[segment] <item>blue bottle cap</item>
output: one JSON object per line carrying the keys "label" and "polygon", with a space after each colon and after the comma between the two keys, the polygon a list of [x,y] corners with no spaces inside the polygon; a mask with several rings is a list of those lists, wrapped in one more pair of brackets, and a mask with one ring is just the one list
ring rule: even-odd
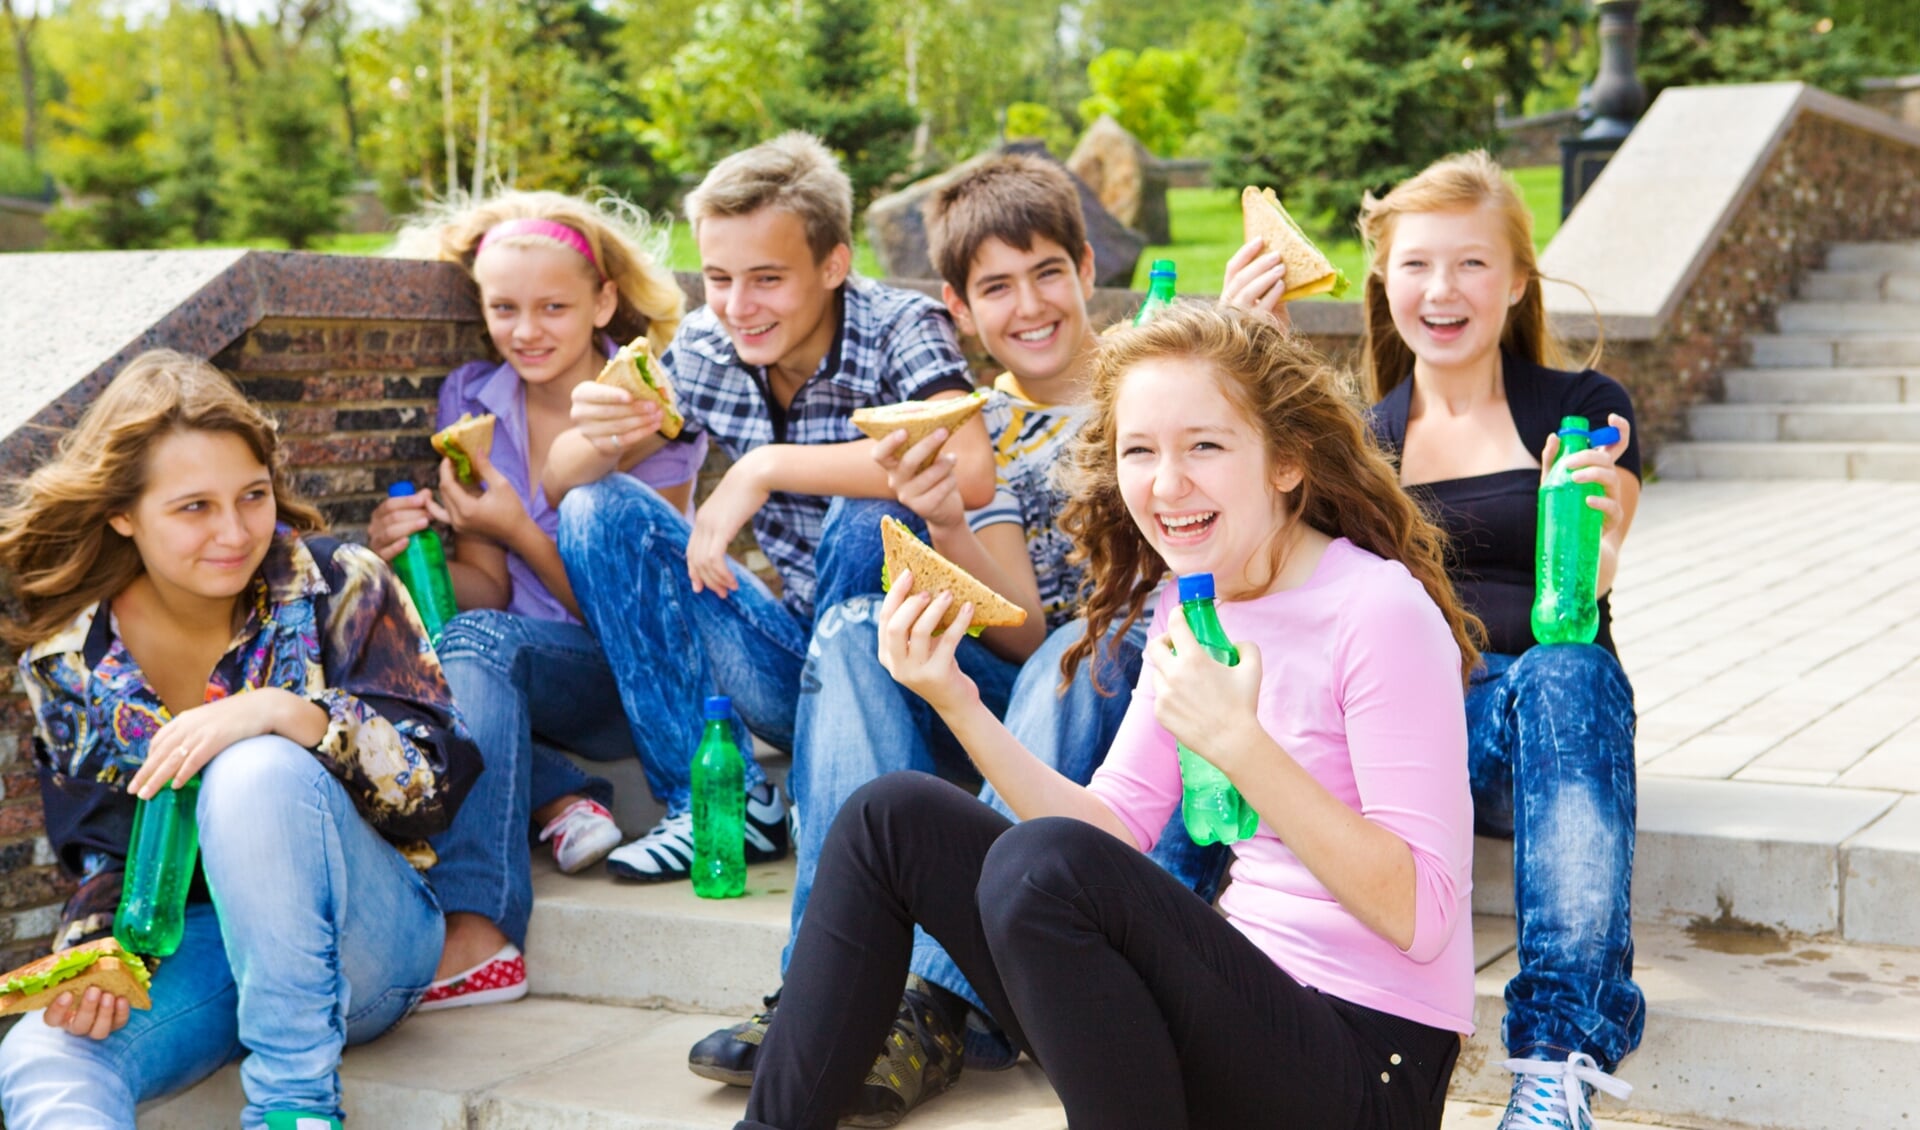
{"label": "blue bottle cap", "polygon": [[1610,425],[1591,430],[1588,434],[1590,446],[1595,447],[1603,447],[1619,441],[1620,437],[1619,429]]}
{"label": "blue bottle cap", "polygon": [[704,705],[704,712],[706,720],[725,720],[731,717],[732,711],[730,697],[723,695],[707,696]]}
{"label": "blue bottle cap", "polygon": [[416,487],[409,481],[401,481],[391,484],[386,491],[390,497],[408,497],[416,494]]}
{"label": "blue bottle cap", "polygon": [[1179,601],[1183,603],[1194,600],[1212,600],[1215,596],[1214,579],[1212,573],[1197,573],[1179,577],[1177,581]]}

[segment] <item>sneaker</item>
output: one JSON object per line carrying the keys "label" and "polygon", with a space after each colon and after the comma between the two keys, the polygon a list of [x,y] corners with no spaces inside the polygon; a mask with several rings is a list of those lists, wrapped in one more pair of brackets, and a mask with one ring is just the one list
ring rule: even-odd
{"label": "sneaker", "polygon": [[541,842],[551,841],[554,859],[562,873],[573,874],[601,860],[621,842],[621,833],[610,812],[602,805],[590,799],[581,799],[573,803],[545,825],[538,836]]}
{"label": "sneaker", "polygon": [[692,814],[688,811],[666,817],[645,835],[613,851],[607,857],[607,870],[618,877],[643,882],[660,882],[687,878],[690,874],[694,852]]}
{"label": "sneaker", "polygon": [[1631,1093],[1632,1086],[1602,1071],[1592,1057],[1584,1053],[1572,1053],[1566,1060],[1508,1059],[1504,1066],[1515,1075],[1508,1106],[1497,1130],[1593,1130],[1594,1122],[1587,1101],[1590,1087],[1624,1100]]}
{"label": "sneaker", "polygon": [[422,1013],[465,1006],[505,1002],[519,999],[527,994],[528,987],[524,956],[510,942],[494,955],[479,965],[455,976],[433,982],[415,1010]]}
{"label": "sneaker", "polygon": [[738,1087],[747,1087],[751,1085],[759,1051],[779,1001],[780,991],[763,998],[764,1010],[746,1021],[714,1032],[694,1045],[689,1054],[688,1064],[691,1071],[701,1077]]}
{"label": "sneaker", "polygon": [[266,1130],[343,1130],[342,1122],[330,1114],[313,1112],[276,1110],[265,1112],[264,1117]]}
{"label": "sneaker", "polygon": [[788,854],[790,840],[787,804],[779,788],[771,782],[764,782],[759,786],[747,792],[745,810],[745,860],[749,863],[769,862],[784,858]]}
{"label": "sneaker", "polygon": [[900,1122],[911,1109],[948,1089],[962,1072],[963,1042],[934,1005],[931,988],[919,975],[910,976],[897,1015],[882,1052],[871,1069],[852,1108],[842,1118],[843,1125],[859,1127],[891,1127]]}

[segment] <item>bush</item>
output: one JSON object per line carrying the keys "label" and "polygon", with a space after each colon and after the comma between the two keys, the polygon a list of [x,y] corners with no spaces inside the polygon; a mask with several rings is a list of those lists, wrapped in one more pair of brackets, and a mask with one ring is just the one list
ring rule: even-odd
{"label": "bush", "polygon": [[1710,5],[1704,0],[1646,0],[1640,11],[1641,47],[1638,71],[1651,99],[1668,86],[1798,80],[1850,98],[1858,93],[1861,79],[1892,65],[1875,57],[1871,33],[1863,25],[1835,23],[1818,4],[1808,5],[1786,0],[1747,0],[1744,9]]}
{"label": "bush", "polygon": [[264,83],[251,120],[244,156],[232,178],[229,202],[244,235],[279,237],[293,250],[305,249],[316,237],[339,231],[343,210],[342,199],[351,186],[351,174],[316,100],[302,97],[296,82]]}
{"label": "bush", "polygon": [[10,144],[0,143],[0,195],[40,199],[46,195],[48,184],[46,176],[36,167],[33,161],[22,148]]}
{"label": "bush", "polygon": [[145,248],[159,245],[169,225],[160,211],[153,206],[153,190],[160,176],[149,156],[149,116],[147,107],[118,86],[104,92],[81,112],[75,107],[63,107],[62,119],[71,130],[57,142],[53,163],[55,173],[76,201],[55,209],[47,218],[52,248],[80,250]]}

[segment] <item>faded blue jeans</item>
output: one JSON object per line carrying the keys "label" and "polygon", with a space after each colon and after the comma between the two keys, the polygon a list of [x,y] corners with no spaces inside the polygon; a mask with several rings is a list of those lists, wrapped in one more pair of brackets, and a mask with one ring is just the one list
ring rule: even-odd
{"label": "faded blue jeans", "polygon": [[151,1010],[133,1010],[126,1026],[101,1042],[47,1027],[38,1013],[23,1017],[0,1045],[0,1103],[9,1130],[123,1130],[135,1124],[135,1104],[183,1089],[247,1052],[240,1072],[247,1100],[240,1125],[258,1129],[271,1109],[340,1113],[339,1061],[344,1047],[372,1039],[395,1025],[426,991],[440,955],[444,921],[426,879],[364,821],[345,790],[307,748],[267,735],[238,742],[207,763],[197,806],[203,867],[216,904],[190,906],[183,945],[153,975]]}
{"label": "faded blue jeans", "polygon": [[1507,984],[1503,1039],[1512,1057],[1564,1059],[1573,1052],[1589,1053],[1609,1072],[1639,1044],[1644,1024],[1644,998],[1632,979],[1630,888],[1636,816],[1635,715],[1631,687],[1615,656],[1594,645],[1535,646],[1521,655],[1484,654],[1465,698],[1470,740],[1469,765],[1478,833],[1512,838],[1520,972]]}
{"label": "faded blue jeans", "polygon": [[[823,588],[831,577],[842,593],[869,576],[867,592],[823,609],[815,624],[802,683],[789,785],[796,804],[796,879],[789,942],[782,956],[783,977],[809,899],[825,832],[848,797],[861,786],[885,773],[911,769],[977,781],[978,776],[962,747],[926,702],[894,681],[878,661],[879,516],[892,515],[925,538],[925,523],[895,502],[835,500],[821,542],[835,566],[821,570]],[[1053,631],[1023,665],[1000,658],[975,638],[961,641],[956,661],[978,686],[983,701],[1034,756],[1083,784],[1100,764],[1126,712],[1141,665],[1147,627],[1142,622],[1124,636],[1110,635],[1095,659],[1084,663],[1063,693],[1059,688],[1061,655],[1084,634],[1084,621],[1075,620]],[[1152,855],[1173,876],[1211,901],[1229,855],[1227,848],[1195,846],[1176,813]],[[916,931],[912,971],[964,997],[984,1014],[984,1006],[945,951],[922,931]],[[968,1056],[983,1067],[1010,1064],[1014,1053],[998,1032],[969,1031]],[[1017,819],[990,784],[981,793],[981,801],[1010,819]],[[1097,663],[1106,696],[1095,688],[1092,677]]]}
{"label": "faded blue jeans", "polygon": [[[729,596],[693,592],[685,558],[691,524],[652,489],[628,476],[616,475],[570,491],[562,501],[557,542],[577,602],[614,675],[631,737],[654,795],[675,815],[691,805],[690,766],[704,726],[702,703],[707,696],[724,693],[751,732],[781,749],[790,749],[808,628],[758,578],[736,562],[728,562],[740,586]],[[745,758],[749,791],[766,780],[756,760]]]}
{"label": "faded blue jeans", "polygon": [[[548,621],[499,610],[464,612],[449,623],[435,647],[450,689],[486,766],[448,831],[430,840],[441,860],[429,874],[444,911],[484,914],[517,946],[524,947],[532,900],[529,834],[531,813],[559,797],[577,793],[610,804],[612,785],[583,771],[560,750],[565,749],[602,763],[636,756],[616,682],[598,643],[584,626],[563,621]],[[647,765],[649,784],[660,774]]]}

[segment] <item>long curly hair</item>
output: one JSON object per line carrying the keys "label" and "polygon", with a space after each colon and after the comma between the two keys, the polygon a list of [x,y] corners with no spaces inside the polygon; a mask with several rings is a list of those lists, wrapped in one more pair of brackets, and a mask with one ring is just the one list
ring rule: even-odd
{"label": "long curly hair", "polygon": [[146,351],[128,363],[60,442],[52,459],[22,480],[11,483],[0,517],[0,569],[19,614],[0,620],[0,641],[22,650],[58,631],[83,609],[121,591],[145,570],[135,543],[111,528],[108,518],[132,510],[147,487],[149,454],[159,439],[179,431],[203,431],[236,435],[269,471],[278,521],[305,533],[326,527],[320,512],[291,489],[274,422],[218,370],[203,360],[168,350]]}
{"label": "long curly hair", "polygon": [[[1345,537],[1359,547],[1405,566],[1443,613],[1460,648],[1463,680],[1476,662],[1483,628],[1457,599],[1445,568],[1446,535],[1425,517],[1400,486],[1392,464],[1376,443],[1347,384],[1335,370],[1270,318],[1214,304],[1182,303],[1145,325],[1102,336],[1092,365],[1091,414],[1070,450],[1064,471],[1072,494],[1058,521],[1077,543],[1073,560],[1087,564],[1083,593],[1087,631],[1061,657],[1062,680],[1070,680],[1117,620],[1123,631],[1137,621],[1168,568],[1127,510],[1118,481],[1116,401],[1124,379],[1137,365],[1154,360],[1185,359],[1207,366],[1225,397],[1264,438],[1270,466],[1300,470],[1302,478],[1292,500],[1295,517],[1330,537]],[[1275,531],[1271,564],[1277,574],[1284,551],[1282,531]]]}
{"label": "long curly hair", "polygon": [[[615,283],[619,302],[605,331],[623,344],[645,333],[656,355],[668,347],[685,313],[686,297],[667,264],[665,230],[655,226],[641,209],[610,193],[585,199],[556,192],[507,190],[477,201],[459,193],[424,212],[397,235],[393,255],[458,263],[472,280],[474,261],[482,239],[490,228],[510,219],[537,219],[559,223],[579,233],[591,247],[603,276]],[[566,246],[542,235],[520,234],[499,241],[501,246]],[[583,259],[583,269],[593,270]]]}

